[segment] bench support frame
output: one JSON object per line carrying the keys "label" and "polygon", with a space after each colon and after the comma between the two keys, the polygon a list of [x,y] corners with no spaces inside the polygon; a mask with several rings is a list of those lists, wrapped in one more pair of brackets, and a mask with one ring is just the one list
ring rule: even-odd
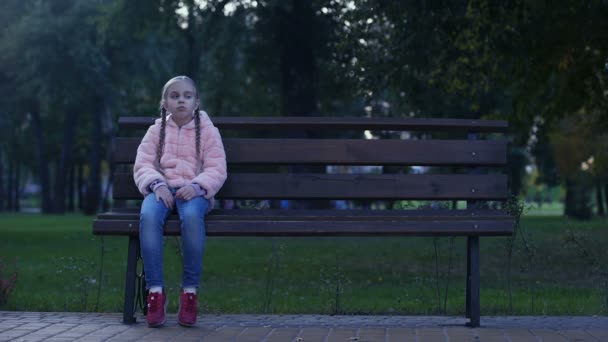
{"label": "bench support frame", "polygon": [[147,314],[146,299],[147,294],[143,262],[141,268],[141,273],[137,273],[137,266],[141,259],[140,242],[138,236],[129,236],[125,284],[125,290],[123,316],[123,323],[128,324],[132,324],[136,323],[135,312],[139,306],[145,316]]}
{"label": "bench support frame", "polygon": [[[129,236],[129,242],[128,246],[124,302],[123,319],[123,324],[132,324],[136,323],[135,313],[138,305],[142,310],[145,317],[147,311],[146,304],[146,287],[143,266],[142,262],[142,273],[137,273],[137,264],[141,261],[140,248],[140,243],[137,236]],[[465,317],[471,320],[465,324],[469,327],[480,327],[480,265],[479,242],[479,236],[467,236],[467,259],[466,296],[465,300],[466,308],[466,313]]]}
{"label": "bench support frame", "polygon": [[466,292],[466,317],[471,319],[467,324],[468,327],[480,327],[480,289],[479,240],[479,236],[468,236],[467,241],[467,269]]}

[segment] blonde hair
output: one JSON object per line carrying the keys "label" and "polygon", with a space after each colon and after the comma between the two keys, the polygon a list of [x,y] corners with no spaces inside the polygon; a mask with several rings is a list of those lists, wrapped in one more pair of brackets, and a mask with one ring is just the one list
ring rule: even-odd
{"label": "blonde hair", "polygon": [[[161,174],[163,172],[160,166],[160,161],[164,148],[166,125],[166,114],[167,112],[164,106],[167,90],[171,85],[180,81],[185,81],[190,82],[194,89],[195,90],[196,98],[199,99],[198,89],[194,81],[187,76],[176,76],[166,82],[162,89],[160,105],[161,126],[160,133],[159,142],[156,153],[156,165]],[[193,114],[195,122],[195,129],[196,133],[195,138],[197,160],[199,159],[200,153],[200,122],[199,107],[197,107]]]}

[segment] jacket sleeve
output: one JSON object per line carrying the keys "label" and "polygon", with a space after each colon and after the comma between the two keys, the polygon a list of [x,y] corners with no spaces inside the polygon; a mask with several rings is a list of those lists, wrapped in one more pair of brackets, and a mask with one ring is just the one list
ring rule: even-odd
{"label": "jacket sleeve", "polygon": [[191,181],[198,184],[206,191],[205,198],[209,199],[215,196],[216,193],[219,192],[227,177],[226,155],[220,133],[216,127],[212,126],[205,132],[202,138],[204,139],[203,150],[203,159],[202,172]]}
{"label": "jacket sleeve", "polygon": [[134,181],[140,192],[144,196],[150,193],[149,186],[152,182],[158,179],[166,182],[165,178],[159,171],[155,165],[156,159],[156,151],[159,141],[159,136],[160,126],[155,124],[150,127],[144,136],[138,148],[134,165]]}

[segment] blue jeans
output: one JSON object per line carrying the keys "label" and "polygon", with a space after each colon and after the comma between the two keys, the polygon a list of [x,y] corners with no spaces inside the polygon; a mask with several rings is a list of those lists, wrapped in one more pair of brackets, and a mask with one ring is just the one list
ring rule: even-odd
{"label": "blue jeans", "polygon": [[[187,201],[175,198],[175,206],[181,222],[181,234],[183,257],[182,287],[198,287],[201,279],[202,263],[206,234],[204,219],[210,202],[205,198],[200,196]],[[141,206],[140,221],[140,243],[145,273],[146,287],[148,289],[153,286],[163,286],[163,227],[167,218],[171,213],[162,200],[156,201],[155,193],[150,193],[145,198]],[[170,189],[174,196],[177,189]]]}

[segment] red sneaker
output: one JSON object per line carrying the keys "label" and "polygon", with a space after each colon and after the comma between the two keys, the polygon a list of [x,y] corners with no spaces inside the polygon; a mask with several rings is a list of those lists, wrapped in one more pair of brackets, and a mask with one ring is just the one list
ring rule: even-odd
{"label": "red sneaker", "polygon": [[187,293],[182,291],[180,298],[179,304],[178,323],[183,326],[191,326],[196,323],[197,315],[197,302],[198,304],[197,294],[193,293]]}
{"label": "red sneaker", "polygon": [[163,293],[154,292],[150,292],[147,297],[147,312],[146,319],[149,327],[160,327],[166,322],[167,304],[168,304],[166,295],[163,289]]}

